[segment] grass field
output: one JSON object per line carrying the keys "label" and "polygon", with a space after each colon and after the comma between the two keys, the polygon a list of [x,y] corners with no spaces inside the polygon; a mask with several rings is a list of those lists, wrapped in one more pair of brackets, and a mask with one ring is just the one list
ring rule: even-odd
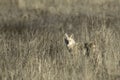
{"label": "grass field", "polygon": [[[84,6],[76,8],[75,3],[76,4],[78,2],[74,2],[74,5],[72,7],[77,9],[67,13],[61,8],[53,6],[52,10],[54,8],[55,12],[48,8],[49,6],[43,9],[26,9],[10,8],[12,9],[7,8],[3,9],[0,7],[1,11],[0,12],[0,80],[120,80],[120,28],[119,3],[113,1],[111,3],[106,0],[106,4],[112,7],[107,7],[107,9],[103,10],[104,5],[100,4],[102,8],[99,6],[95,9],[92,3],[86,7]],[[81,43],[91,42],[95,42],[96,46],[94,53],[91,48],[88,56],[84,55],[82,50],[78,50],[74,52],[69,52],[66,46],[64,39],[65,33],[71,34],[73,33],[76,42]],[[68,8],[71,10],[72,2],[70,4]],[[90,6],[92,7],[92,11],[88,11],[90,10]],[[44,2],[48,5],[51,3]],[[73,57],[72,53],[76,53],[77,52]],[[65,5],[69,3],[63,5],[63,7],[67,7]],[[84,4],[85,6],[85,2],[81,0]],[[93,3],[98,4],[99,2]],[[62,5],[62,3],[58,4]]]}

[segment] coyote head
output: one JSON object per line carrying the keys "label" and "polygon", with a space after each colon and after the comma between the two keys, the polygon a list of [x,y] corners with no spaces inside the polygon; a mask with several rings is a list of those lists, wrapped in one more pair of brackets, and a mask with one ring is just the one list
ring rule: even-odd
{"label": "coyote head", "polygon": [[67,48],[71,51],[75,46],[76,42],[75,42],[73,34],[69,37],[67,33],[65,33],[65,42],[67,46]]}

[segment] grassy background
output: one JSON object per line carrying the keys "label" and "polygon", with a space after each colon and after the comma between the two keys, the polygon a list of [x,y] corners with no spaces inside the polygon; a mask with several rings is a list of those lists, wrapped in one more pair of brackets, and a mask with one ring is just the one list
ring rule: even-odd
{"label": "grassy background", "polygon": [[[57,0],[48,0],[50,1],[44,0],[42,3],[42,0],[29,1],[29,0],[18,2],[14,0],[10,1],[6,0],[0,0],[0,10],[1,8],[0,15],[0,80],[119,80],[120,78],[120,31],[119,0],[114,1],[112,0],[107,0],[103,1],[103,0],[98,1],[96,0],[92,1],[84,0],[74,0],[76,1],[68,0],[61,0],[60,2]],[[84,55],[83,56],[83,52],[79,50],[72,53],[78,52],[75,56],[72,56],[70,52],[67,49],[64,40],[64,34],[65,32],[69,34],[73,33],[75,37],[76,42],[83,43],[92,41],[96,43],[96,49],[93,53],[91,48],[89,57]],[[7,4],[6,6],[2,4]]]}

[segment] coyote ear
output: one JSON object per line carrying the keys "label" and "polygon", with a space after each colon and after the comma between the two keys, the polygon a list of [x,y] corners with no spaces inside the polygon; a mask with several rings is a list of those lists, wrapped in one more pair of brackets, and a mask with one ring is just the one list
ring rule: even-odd
{"label": "coyote ear", "polygon": [[68,38],[69,38],[68,34],[66,33],[65,32],[65,37]]}
{"label": "coyote ear", "polygon": [[75,35],[71,34],[70,38],[74,38],[74,36]]}

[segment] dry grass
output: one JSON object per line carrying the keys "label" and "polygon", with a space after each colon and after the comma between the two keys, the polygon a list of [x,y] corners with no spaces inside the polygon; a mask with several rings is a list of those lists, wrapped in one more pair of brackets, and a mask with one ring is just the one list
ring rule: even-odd
{"label": "dry grass", "polygon": [[[48,10],[35,10],[37,9],[31,10],[7,9],[6,10],[2,10],[0,13],[0,80],[119,80],[120,78],[120,26],[120,22],[119,15],[115,14],[115,11],[111,14],[107,13],[110,11],[107,11],[103,14],[100,15],[92,13],[92,15],[91,15],[85,11],[84,13],[78,12],[77,15],[73,14],[65,14],[61,13],[58,11],[56,15],[56,13],[52,13]],[[82,44],[91,42],[91,41],[95,43],[95,49],[91,48],[89,50],[89,55],[84,55],[82,50],[75,50],[72,52],[69,52],[65,44],[64,39],[64,34],[66,33],[70,34],[73,33],[75,38],[75,41]],[[72,53],[74,53],[78,53],[73,56]],[[113,3],[108,3],[111,4]]]}
{"label": "dry grass", "polygon": [[[70,15],[67,17],[63,15],[53,15],[48,12],[38,12],[36,15],[33,10],[33,12],[29,11],[25,13],[30,15],[27,17],[21,17],[22,13],[16,14],[18,15],[13,18],[10,16],[6,17],[6,21],[4,20],[2,24],[1,22],[0,33],[0,79],[3,80],[57,80],[102,80],[116,80],[120,78],[119,75],[120,71],[119,70],[120,67],[119,62],[119,52],[120,46],[119,39],[120,41],[119,32],[119,25],[115,26],[113,25],[117,23],[113,21],[115,20],[110,19],[112,21],[111,22],[107,22],[109,19],[107,16],[102,18],[90,16],[84,16],[80,14],[79,15],[79,16]],[[78,51],[76,52],[80,52],[75,55],[77,56],[72,56],[70,52],[67,49],[64,40],[64,34],[65,32],[70,33],[74,33],[76,42],[83,43],[93,41],[96,43],[96,48],[94,53],[91,48],[90,53],[89,57],[84,55],[82,51]],[[35,16],[39,16],[36,19]]]}

